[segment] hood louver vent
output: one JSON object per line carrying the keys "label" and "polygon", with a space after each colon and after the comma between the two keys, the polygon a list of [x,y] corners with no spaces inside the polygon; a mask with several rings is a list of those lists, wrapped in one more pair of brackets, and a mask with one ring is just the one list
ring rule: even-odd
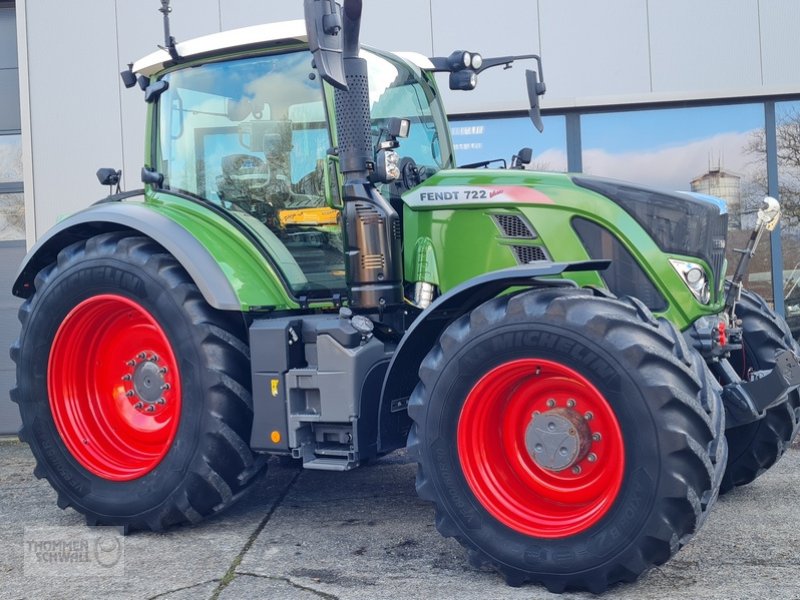
{"label": "hood louver vent", "polygon": [[512,249],[519,264],[525,264],[536,261],[549,260],[549,258],[546,253],[541,247],[535,246],[511,246]]}
{"label": "hood louver vent", "polygon": [[534,229],[524,220],[520,216],[508,214],[496,214],[491,216],[504,237],[523,239],[536,239],[537,235]]}

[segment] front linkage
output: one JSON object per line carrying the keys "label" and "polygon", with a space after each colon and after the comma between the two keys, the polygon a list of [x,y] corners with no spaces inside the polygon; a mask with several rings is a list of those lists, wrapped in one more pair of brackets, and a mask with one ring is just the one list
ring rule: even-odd
{"label": "front linkage", "polygon": [[786,401],[787,394],[800,387],[800,358],[793,348],[776,349],[772,369],[759,369],[749,368],[741,377],[727,358],[731,352],[742,350],[744,331],[736,310],[742,296],[744,278],[748,271],[750,262],[765,231],[773,231],[779,222],[781,214],[779,203],[773,198],[766,197],[763,208],[759,210],[756,224],[745,249],[739,250],[740,259],[731,281],[726,284],[725,306],[721,320],[714,318],[703,318],[695,322],[687,334],[694,346],[706,359],[715,375],[723,386],[722,396],[726,409],[726,427],[730,429],[758,421],[765,416],[766,411]]}

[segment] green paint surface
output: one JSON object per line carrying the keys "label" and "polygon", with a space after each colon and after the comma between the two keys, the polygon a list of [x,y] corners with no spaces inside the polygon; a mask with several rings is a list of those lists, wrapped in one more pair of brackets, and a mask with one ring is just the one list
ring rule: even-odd
{"label": "green paint surface", "polygon": [[[554,262],[588,261],[588,255],[572,226],[572,218],[579,217],[592,221],[614,233],[636,260],[669,304],[661,314],[683,330],[700,316],[719,313],[722,302],[704,306],[696,300],[669,262],[670,257],[700,262],[710,277],[710,267],[698,258],[663,253],[642,227],[622,208],[607,198],[575,185],[567,174],[520,171],[476,169],[441,171],[404,196],[404,248],[415,248],[419,238],[431,241],[425,256],[435,255],[440,290],[444,292],[469,279],[489,271],[518,265],[512,246],[541,246]],[[501,195],[481,202],[451,200],[446,203],[431,201],[408,202],[420,192],[453,189],[497,190],[520,187],[539,192],[521,200],[511,200]],[[533,241],[506,237],[491,217],[498,214],[517,214],[532,225],[538,235]],[[426,272],[432,270],[428,260],[421,263],[418,251],[413,254],[406,252],[404,264],[407,281],[426,281]],[[567,274],[579,285],[605,286],[597,272]]]}

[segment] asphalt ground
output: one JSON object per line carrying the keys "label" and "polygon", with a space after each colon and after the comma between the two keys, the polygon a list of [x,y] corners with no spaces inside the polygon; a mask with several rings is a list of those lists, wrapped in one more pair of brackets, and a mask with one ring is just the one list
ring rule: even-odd
{"label": "asphalt ground", "polygon": [[[82,565],[34,565],[31,541],[52,530],[75,536],[94,535],[77,512],[57,508],[54,490],[32,476],[33,458],[27,446],[15,441],[0,442],[0,598],[58,599],[92,598],[185,600],[206,599],[330,600],[423,599],[454,598],[469,600],[559,598],[536,584],[510,589],[496,573],[476,570],[468,565],[465,552],[455,540],[442,538],[433,525],[433,506],[418,499],[414,489],[415,466],[402,451],[348,473],[309,471],[271,461],[266,477],[228,511],[198,525],[173,528],[163,533],[133,533],[120,540],[115,568],[87,573]],[[600,597],[628,599],[800,599],[800,558],[798,526],[800,479],[800,450],[793,449],[772,469],[752,484],[721,498],[700,533],[666,565],[652,570],[634,584],[618,585]],[[566,594],[561,599],[598,598],[589,594]]]}

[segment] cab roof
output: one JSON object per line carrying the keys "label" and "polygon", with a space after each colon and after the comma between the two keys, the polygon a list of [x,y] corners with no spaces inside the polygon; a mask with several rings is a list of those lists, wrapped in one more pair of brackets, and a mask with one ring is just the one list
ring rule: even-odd
{"label": "cab roof", "polygon": [[[286,43],[307,43],[307,34],[304,19],[282,22],[265,24],[230,30],[212,34],[176,43],[176,49],[180,57],[187,58],[253,45],[282,45]],[[169,53],[163,48],[140,59],[134,63],[132,70],[139,75],[149,76],[161,70],[168,64],[173,62]]]}

